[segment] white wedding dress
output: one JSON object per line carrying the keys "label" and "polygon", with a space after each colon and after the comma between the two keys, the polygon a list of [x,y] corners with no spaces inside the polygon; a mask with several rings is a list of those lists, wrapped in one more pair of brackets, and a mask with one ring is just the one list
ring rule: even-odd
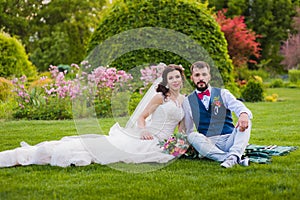
{"label": "white wedding dress", "polygon": [[163,153],[161,149],[158,145],[159,141],[169,138],[174,131],[179,122],[184,116],[183,110],[180,104],[169,99],[158,107],[152,115],[146,126],[154,136],[154,140],[141,140],[138,129],[134,128],[123,128],[117,123],[110,128],[109,136],[93,134],[63,137],[60,141],[46,141],[33,146],[21,141],[21,147],[11,150],[0,152],[0,167],[6,167],[20,165],[28,165],[35,164],[40,165],[49,164],[55,166],[67,167],[71,165],[80,166],[85,166],[92,163],[107,164],[120,162],[131,163],[147,163],[151,162],[160,163],[166,163],[174,158],[174,156]]}

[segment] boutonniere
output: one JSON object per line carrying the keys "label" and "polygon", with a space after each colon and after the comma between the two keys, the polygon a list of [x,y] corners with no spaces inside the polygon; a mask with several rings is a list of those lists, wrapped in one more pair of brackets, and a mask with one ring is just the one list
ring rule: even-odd
{"label": "boutonniere", "polygon": [[216,97],[214,97],[212,104],[213,111],[215,115],[217,115],[219,110],[219,109],[222,105],[221,101],[219,100],[220,98],[220,96]]}

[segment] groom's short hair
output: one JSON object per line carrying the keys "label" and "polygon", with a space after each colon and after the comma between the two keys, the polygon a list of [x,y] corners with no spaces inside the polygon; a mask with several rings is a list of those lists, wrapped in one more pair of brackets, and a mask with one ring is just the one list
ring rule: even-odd
{"label": "groom's short hair", "polygon": [[194,63],[193,63],[190,68],[190,72],[192,73],[194,68],[200,68],[198,69],[207,68],[210,73],[210,68],[209,64],[203,61],[198,61]]}

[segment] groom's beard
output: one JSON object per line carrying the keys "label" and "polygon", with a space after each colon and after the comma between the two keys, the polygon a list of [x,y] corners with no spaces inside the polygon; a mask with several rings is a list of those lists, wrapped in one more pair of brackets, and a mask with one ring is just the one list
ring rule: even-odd
{"label": "groom's beard", "polygon": [[208,84],[207,83],[203,81],[199,81],[199,82],[196,83],[198,84],[195,84],[197,90],[201,92],[205,91],[208,87]]}

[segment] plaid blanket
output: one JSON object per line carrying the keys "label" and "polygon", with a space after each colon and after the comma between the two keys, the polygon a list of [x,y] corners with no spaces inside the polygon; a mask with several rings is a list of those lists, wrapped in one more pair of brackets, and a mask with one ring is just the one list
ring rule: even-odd
{"label": "plaid blanket", "polygon": [[250,162],[259,163],[263,164],[266,163],[271,163],[272,159],[272,156],[281,156],[289,154],[292,151],[296,150],[299,147],[293,146],[283,146],[271,145],[267,146],[251,144],[247,146],[244,155],[244,157],[248,157],[250,160]]}
{"label": "plaid blanket", "polygon": [[[246,148],[243,157],[248,157],[250,161],[251,162],[255,163],[266,164],[271,163],[272,159],[272,156],[281,156],[289,154],[290,152],[295,150],[299,148],[295,146],[283,146],[271,145],[267,146],[261,145],[249,144]],[[196,150],[191,146],[187,149],[186,153],[181,156],[181,158],[192,159],[200,159],[202,158]]]}

